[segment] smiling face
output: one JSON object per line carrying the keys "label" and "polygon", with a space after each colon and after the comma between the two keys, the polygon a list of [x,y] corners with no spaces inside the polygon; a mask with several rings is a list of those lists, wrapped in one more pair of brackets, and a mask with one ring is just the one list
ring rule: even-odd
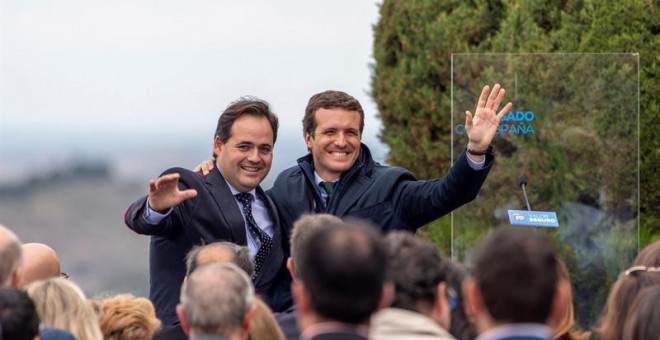
{"label": "smiling face", "polygon": [[214,152],[217,156],[216,160],[224,178],[239,191],[248,192],[257,187],[269,172],[271,166],[274,141],[273,131],[267,117],[244,114],[235,120],[231,129],[231,137],[224,143],[216,136],[214,143]]}
{"label": "smiling face", "polygon": [[342,173],[348,170],[355,162],[359,154],[361,140],[360,131],[360,127],[361,117],[359,112],[355,111],[351,111],[341,108],[330,108],[332,109],[319,108],[315,113],[315,128],[312,134],[305,132],[304,136],[308,148],[312,154],[316,171],[320,177],[327,181],[333,181],[340,177]]}

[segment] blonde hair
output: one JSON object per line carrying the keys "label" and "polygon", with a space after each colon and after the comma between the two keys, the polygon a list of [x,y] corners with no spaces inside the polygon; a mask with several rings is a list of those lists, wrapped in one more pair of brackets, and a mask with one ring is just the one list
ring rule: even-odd
{"label": "blonde hair", "polygon": [[153,304],[148,299],[140,297],[136,297],[130,294],[122,294],[101,300],[99,304],[99,323],[105,340],[113,340],[151,339],[156,331],[160,328],[161,322],[156,316]]}
{"label": "blonde hair", "polygon": [[61,278],[52,278],[45,280],[36,282],[29,284],[25,289],[34,302],[41,321],[41,325],[67,330],[73,334],[78,340],[103,340],[97,317],[81,289],[74,282]]}
{"label": "blonde hair", "polygon": [[[579,330],[575,325],[573,300],[572,293],[572,289],[568,291],[568,302],[565,306],[562,317],[554,329],[553,332],[556,339],[573,340],[586,340],[590,338],[591,332]],[[557,256],[557,268],[559,280],[565,280],[570,282],[570,276],[564,262]]]}
{"label": "blonde hair", "polygon": [[285,338],[283,332],[275,319],[272,311],[260,298],[256,298],[254,302],[256,310],[250,324],[249,333],[249,340],[284,340]]}

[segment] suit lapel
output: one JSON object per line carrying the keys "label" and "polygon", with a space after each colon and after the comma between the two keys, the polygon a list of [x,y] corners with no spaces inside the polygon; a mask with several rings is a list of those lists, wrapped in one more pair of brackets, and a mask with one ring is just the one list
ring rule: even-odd
{"label": "suit lapel", "polygon": [[205,179],[209,192],[213,198],[220,214],[225,220],[232,237],[230,241],[240,245],[247,245],[245,222],[239,209],[238,204],[233,196],[229,187],[218,169],[216,167]]}
{"label": "suit lapel", "polygon": [[336,209],[334,213],[337,216],[345,216],[349,210],[363,195],[370,187],[373,183],[373,180],[361,174],[359,174],[355,180],[355,181],[351,183],[347,183],[348,187],[345,191],[338,193],[341,195],[340,200]]}
{"label": "suit lapel", "polygon": [[273,246],[270,253],[256,279],[255,286],[259,286],[265,282],[271,282],[279,270],[284,260],[283,243],[283,234],[276,208],[273,202],[265,193],[260,186],[256,188],[256,192],[260,199],[264,201],[269,211],[269,215],[273,222]]}

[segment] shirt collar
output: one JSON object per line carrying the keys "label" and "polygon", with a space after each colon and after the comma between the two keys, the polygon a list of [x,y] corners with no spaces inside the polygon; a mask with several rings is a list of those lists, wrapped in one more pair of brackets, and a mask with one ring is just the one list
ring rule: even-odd
{"label": "shirt collar", "polygon": [[537,337],[541,339],[548,339],[552,338],[550,328],[543,324],[527,323],[521,323],[519,324],[511,324],[501,325],[491,329],[478,336],[476,340],[481,340],[498,339],[507,336],[526,336]]}
{"label": "shirt collar", "polygon": [[[326,182],[325,180],[320,177],[316,171],[314,171],[314,173],[315,181],[317,185],[321,185],[322,182]],[[333,181],[329,181],[331,182],[335,182],[336,183],[339,179],[339,178]]]}

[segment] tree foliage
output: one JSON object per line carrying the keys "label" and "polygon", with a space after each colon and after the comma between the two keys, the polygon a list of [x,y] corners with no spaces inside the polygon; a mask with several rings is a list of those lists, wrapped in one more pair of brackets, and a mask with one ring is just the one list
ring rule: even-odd
{"label": "tree foliage", "polygon": [[[589,0],[513,1],[480,0],[466,1],[438,1],[432,0],[392,1],[385,0],[380,9],[380,19],[375,28],[374,55],[376,62],[373,68],[372,91],[383,125],[380,137],[390,148],[389,163],[411,169],[421,178],[438,177],[445,173],[451,164],[451,53],[639,53],[640,152],[640,230],[642,246],[660,237],[660,176],[656,175],[655,167],[660,163],[660,123],[656,118],[660,110],[659,89],[660,51],[660,16],[656,2],[650,0],[602,1]],[[447,235],[434,235],[435,239],[446,244],[442,247],[447,248]]]}
{"label": "tree foliage", "polygon": [[[592,315],[578,315],[584,326],[593,322],[606,294],[602,287],[611,284],[611,279],[600,282],[591,279],[608,273],[610,278],[620,269],[621,258],[627,259],[637,248],[620,235],[631,228],[630,220],[639,217],[640,247],[660,238],[660,176],[656,175],[655,167],[660,163],[659,81],[660,63],[660,17],[657,2],[649,0],[593,0],[505,1],[501,0],[445,1],[426,0],[398,1],[385,0],[381,6],[381,17],[374,29],[375,33],[372,91],[383,123],[381,139],[390,146],[389,163],[411,169],[422,179],[443,176],[451,164],[453,126],[462,119],[463,107],[452,107],[452,94],[455,102],[472,102],[478,97],[456,81],[452,92],[452,73],[475,79],[498,79],[497,75],[507,72],[507,62],[543,81],[524,83],[526,93],[538,93],[525,99],[527,105],[542,107],[553,112],[553,120],[540,122],[547,130],[526,139],[524,148],[513,139],[497,136],[494,144],[498,155],[496,167],[514,169],[522,167],[537,175],[531,200],[537,203],[537,210],[556,208],[561,198],[571,202],[562,208],[573,223],[589,224],[598,230],[615,225],[607,237],[594,233],[588,239],[565,228],[562,236],[586,242],[596,242],[617,251],[601,255],[599,266],[580,267],[585,274],[575,276],[574,283],[580,286],[577,294],[590,295],[581,310]],[[492,172],[479,197],[479,207],[469,207],[479,223],[488,228],[500,222],[492,215],[502,203],[495,195],[520,196],[513,177]],[[451,65],[454,53],[493,53],[574,54],[571,62],[540,60],[516,60],[497,63]],[[445,217],[422,230],[447,254],[450,250],[450,220]],[[608,58],[599,59],[597,53],[639,54],[639,63],[608,64]],[[482,228],[467,228],[462,236],[466,245],[479,239]],[[575,269],[582,254],[561,249],[570,268]],[[627,117],[635,111],[639,111],[639,125]],[[637,153],[639,149],[639,191],[636,182]],[[575,53],[590,53],[591,57],[575,59]],[[631,147],[630,140],[639,135],[639,146]],[[639,74],[639,86],[627,86],[638,80],[630,78]],[[638,96],[633,89],[639,89],[639,109],[635,108]],[[551,105],[561,105],[562,110],[553,109]],[[453,217],[464,223],[463,217]]]}

